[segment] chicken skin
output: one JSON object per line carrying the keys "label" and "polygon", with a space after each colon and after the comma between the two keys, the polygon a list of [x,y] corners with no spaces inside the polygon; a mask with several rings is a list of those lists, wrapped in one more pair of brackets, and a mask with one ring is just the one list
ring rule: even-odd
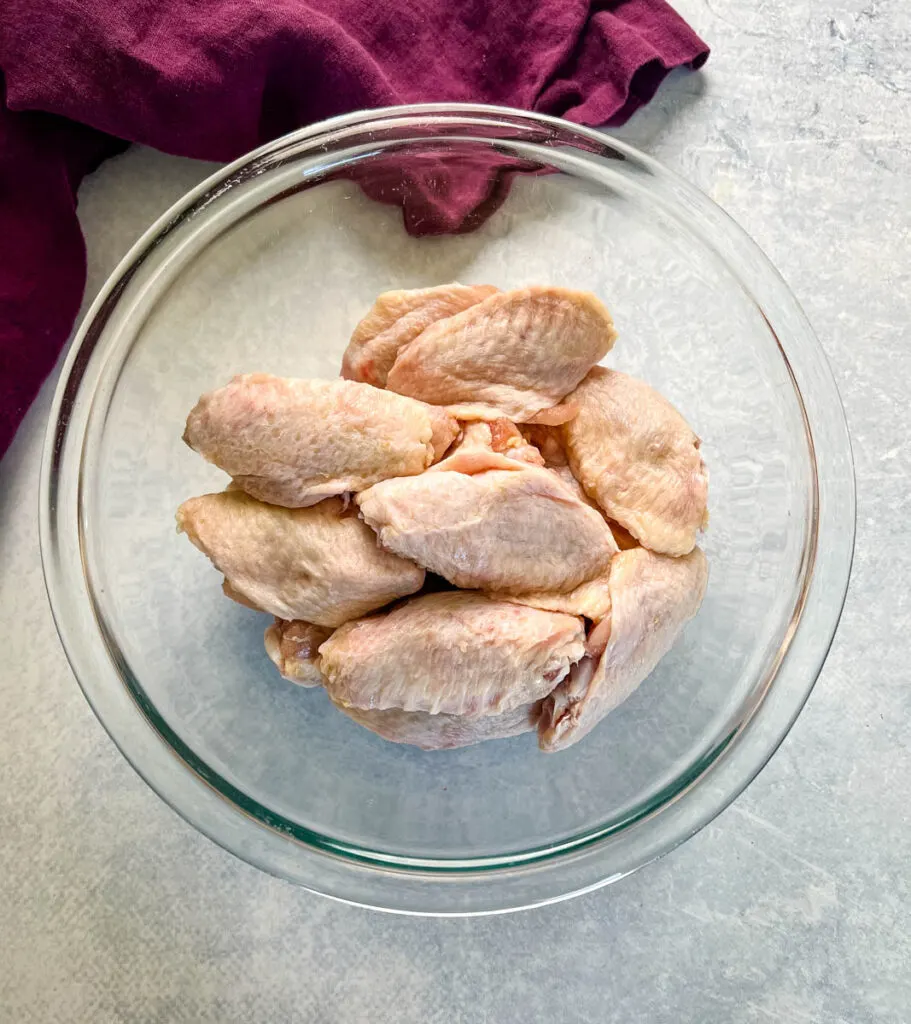
{"label": "chicken skin", "polygon": [[263,501],[292,508],[310,506],[330,496],[363,489],[385,478],[421,473],[445,452],[458,433],[458,423],[443,410],[359,382],[287,379],[264,374],[250,374],[236,377],[226,386],[203,396],[188,417],[184,440],[207,459],[228,473],[245,492]]}
{"label": "chicken skin", "polygon": [[469,286],[454,283],[446,285],[420,289],[391,291],[380,294],[370,311],[355,328],[342,361],[342,376],[347,379],[365,382],[382,388],[400,350],[433,323],[462,312],[498,291],[495,287],[485,285]]}
{"label": "chicken skin", "polygon": [[341,704],[335,706],[359,724],[389,741],[416,746],[424,750],[439,750],[459,748],[490,740],[510,737],[533,731],[536,726],[540,703],[523,705],[501,713],[470,717],[442,713],[437,714],[415,711],[410,712],[397,709],[377,710],[363,710]]}
{"label": "chicken skin", "polygon": [[686,623],[699,611],[709,576],[705,556],[698,547],[682,557],[662,556],[639,547],[619,553],[612,563],[609,580],[611,614],[590,633],[587,654],[543,704],[538,730],[540,748],[546,751],[559,751],[579,741],[612,710],[628,698],[670,649]]}
{"label": "chicken skin", "polygon": [[396,710],[476,717],[493,713],[501,714],[536,702],[551,692],[584,654],[584,627],[580,618],[493,600],[476,592],[454,591],[430,594],[407,601],[391,610],[340,626],[319,649],[321,669],[329,696],[339,705],[365,711]]}
{"label": "chicken skin", "polygon": [[594,367],[570,398],[579,409],[575,418],[562,427],[566,451],[573,474],[608,517],[620,523],[642,545],[658,553],[682,556],[694,548],[698,533],[707,524],[707,471],[699,452],[699,440],[674,407],[644,382],[604,367]]}
{"label": "chicken skin", "polygon": [[236,489],[189,499],[177,511],[177,525],[226,577],[226,594],[249,606],[288,620],[299,619],[324,627],[334,627],[420,589],[424,580],[424,569],[379,547],[375,534],[336,497],[301,510],[265,504]]}
{"label": "chicken skin", "polygon": [[515,594],[494,592],[490,595],[496,599],[507,600],[549,611],[557,611],[584,617],[597,623],[610,616],[611,604],[609,581],[610,567],[592,579],[583,582],[567,592],[541,591],[529,591]]}
{"label": "chicken skin", "polygon": [[[492,295],[460,313],[432,323],[399,351],[386,379],[387,389],[433,404],[447,406],[454,415],[464,420],[505,418],[523,423],[554,407],[578,385],[588,371],[611,350],[616,335],[610,315],[601,302],[592,294],[562,288],[536,286]],[[557,420],[573,414],[571,410]]]}
{"label": "chicken skin", "polygon": [[356,496],[362,517],[375,530],[383,547],[413,561],[461,587],[521,593],[534,590],[567,591],[604,571],[617,548],[602,515],[581,501],[553,472],[491,452],[480,457],[501,461],[502,468],[481,469],[477,472],[445,471],[447,464],[464,467],[466,455],[457,453],[434,470],[417,477],[384,481]]}

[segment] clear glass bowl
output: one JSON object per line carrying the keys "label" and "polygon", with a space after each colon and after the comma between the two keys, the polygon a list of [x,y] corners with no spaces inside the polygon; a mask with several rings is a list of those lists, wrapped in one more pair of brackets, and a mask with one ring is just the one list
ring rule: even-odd
{"label": "clear glass bowl", "polygon": [[[199,830],[249,862],[319,892],[356,903],[411,913],[460,914],[501,911],[547,902],[613,881],[688,838],[729,803],[761,769],[794,721],[821,668],[839,618],[850,570],[855,510],[850,448],[839,397],[819,345],[792,295],[757,247],[706,197],[628,145],[551,118],[498,108],[436,105],[376,111],[341,117],[282,138],[216,174],[169,211],[133,248],[96,300],[72,348],[55,400],[46,447],[41,499],[42,545],[49,595],[70,661],[92,707],[124,754],[154,789]],[[621,336],[609,363],[647,379],[673,401],[701,436],[711,475],[711,524],[703,542],[712,572],[703,609],[656,672],[582,743],[560,754],[542,755],[531,735],[449,752],[428,753],[384,742],[334,710],[321,691],[304,691],[280,679],[263,651],[264,617],[224,600],[215,570],[174,528],[174,510],[185,497],[222,487],[225,479],[180,441],[185,417],[199,395],[241,372],[260,370],[290,376],[335,377],[350,330],[379,291],[457,280],[501,286],[550,282],[595,291],[610,305]],[[538,171],[514,177],[504,204],[474,230],[419,238],[405,232],[400,209],[367,199],[361,189],[395,191],[397,169],[407,178],[415,163],[440,170],[424,180],[441,193],[476,192],[506,164]]]}

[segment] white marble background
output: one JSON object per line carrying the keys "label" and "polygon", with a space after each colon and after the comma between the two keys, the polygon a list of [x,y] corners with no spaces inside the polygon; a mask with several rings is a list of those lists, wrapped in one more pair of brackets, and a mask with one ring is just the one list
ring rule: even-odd
{"label": "white marble background", "polygon": [[[0,470],[0,1022],[196,1022],[491,1022],[564,1021],[729,1024],[857,1024],[911,1020],[911,821],[906,790],[911,779],[908,513],[911,416],[911,346],[908,334],[911,267],[911,10],[903,0],[678,0],[678,8],[714,47],[703,75],[676,75],[622,133],[712,194],[759,241],[802,301],[833,364],[852,428],[859,492],[857,555],[852,586],[839,635],[813,696],[785,744],[752,787],[712,825],[672,855],[607,890],[551,908],[494,919],[451,921],[403,919],[342,907],[264,875],[205,841],[158,800],[120,757],[83,700],[54,633],[41,576],[36,515],[39,452],[51,393],[45,387]],[[135,149],[104,166],[82,189],[80,212],[88,240],[91,296],[141,229],[211,168]]]}

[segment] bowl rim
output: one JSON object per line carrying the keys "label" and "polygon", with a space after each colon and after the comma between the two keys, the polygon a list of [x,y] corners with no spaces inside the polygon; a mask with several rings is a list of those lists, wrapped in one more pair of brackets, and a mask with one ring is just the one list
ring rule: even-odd
{"label": "bowl rim", "polygon": [[[41,468],[39,517],[42,563],[53,616],[67,656],[89,704],[127,760],[156,793],[192,825],[232,853],[272,873],[342,901],[396,912],[453,916],[503,912],[563,899],[610,883],[675,847],[714,818],[756,777],[783,740],[813,688],[835,634],[850,577],[855,525],[854,477],[848,430],[835,382],[825,356],[794,296],[754,241],[709,198],[649,156],[607,134],[546,115],[482,104],[420,104],[349,113],[300,129],[256,149],[212,174],[164,213],[126,253],[91,305],[72,341],[52,403]],[[227,190],[260,161],[308,142],[307,153],[328,148],[333,133],[353,128],[378,130],[413,119],[449,124],[545,128],[595,144],[641,166],[706,219],[732,236],[755,270],[759,287],[769,289],[786,312],[770,319],[753,289],[748,289],[774,336],[802,407],[814,474],[812,502],[815,513],[802,587],[786,640],[752,709],[706,763],[690,766],[691,778],[622,829],[599,830],[519,856],[432,861],[385,854],[375,861],[368,851],[290,834],[287,825],[254,812],[197,763],[176,735],[164,737],[115,665],[123,693],[113,693],[86,642],[86,630],[104,631],[97,614],[88,615],[92,600],[81,561],[63,556],[62,538],[82,537],[81,504],[83,445],[74,429],[85,426],[93,397],[79,391],[108,313],[147,253],[202,200]],[[802,337],[787,354],[774,322],[781,319]],[[817,547],[828,542],[839,557],[816,560]],[[261,833],[252,842],[241,822],[255,822]],[[825,438],[825,459],[814,453],[818,438]],[[786,671],[791,678],[785,695],[781,681]]]}

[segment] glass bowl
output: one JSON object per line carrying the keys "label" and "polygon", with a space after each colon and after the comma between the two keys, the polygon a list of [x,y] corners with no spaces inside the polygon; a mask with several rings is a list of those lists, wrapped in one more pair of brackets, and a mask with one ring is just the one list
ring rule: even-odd
{"label": "glass bowl", "polygon": [[[706,197],[628,145],[555,119],[501,108],[430,105],[347,115],[286,136],[215,174],[169,211],[132,249],[97,298],[72,346],[55,400],[46,446],[41,493],[42,550],[50,599],[67,655],[90,703],[119,748],[154,790],[199,830],[245,860],[316,891],[351,902],[401,912],[455,915],[501,911],[548,902],[616,880],[692,835],[728,804],[760,770],[793,723],[821,668],[839,618],[852,558],[855,507],[850,447],[838,394],[822,352],[794,297],[754,243]],[[188,496],[222,488],[226,479],[181,442],[184,418],[199,396],[238,373],[259,370],[287,376],[336,377],[350,330],[380,291],[454,281],[514,286],[547,282],[597,292],[612,310],[621,337],[608,363],[645,378],[675,403],[700,435],[710,472],[709,587],[702,610],[651,677],[585,740],[561,754],[541,754],[532,735],[432,754],[385,742],[334,710],[322,691],[302,690],[278,677],[262,647],[267,618],[224,599],[217,572],[175,529],[174,510]],[[431,234],[466,196],[479,210],[455,232]],[[409,219],[393,204],[405,198]]]}

